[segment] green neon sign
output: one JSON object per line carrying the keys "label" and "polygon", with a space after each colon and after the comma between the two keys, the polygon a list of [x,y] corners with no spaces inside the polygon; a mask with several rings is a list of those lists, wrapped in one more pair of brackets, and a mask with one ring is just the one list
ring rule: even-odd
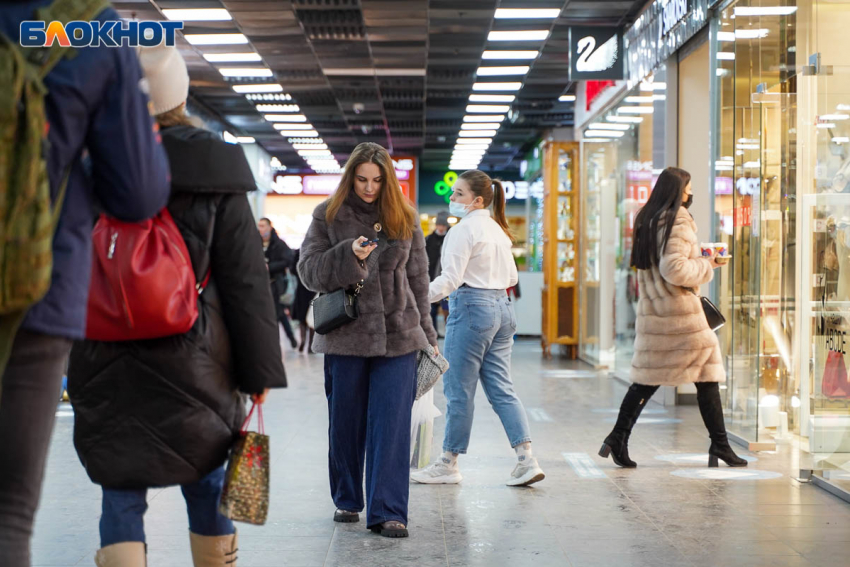
{"label": "green neon sign", "polygon": [[443,180],[437,182],[434,187],[434,190],[437,195],[443,197],[446,203],[450,202],[451,193],[453,184],[457,181],[458,177],[457,173],[450,171],[444,175]]}

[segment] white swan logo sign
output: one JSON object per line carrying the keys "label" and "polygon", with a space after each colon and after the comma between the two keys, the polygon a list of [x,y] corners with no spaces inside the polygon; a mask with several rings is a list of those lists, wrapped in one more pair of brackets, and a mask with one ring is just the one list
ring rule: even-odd
{"label": "white swan logo sign", "polygon": [[620,80],[624,78],[623,52],[623,42],[621,30],[615,28],[570,27],[570,80],[596,80],[607,79]]}

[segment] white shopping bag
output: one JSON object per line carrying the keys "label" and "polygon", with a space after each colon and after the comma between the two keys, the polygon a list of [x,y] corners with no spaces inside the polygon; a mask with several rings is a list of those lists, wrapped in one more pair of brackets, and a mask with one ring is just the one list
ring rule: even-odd
{"label": "white shopping bag", "polygon": [[442,414],[434,403],[434,388],[415,401],[412,409],[411,428],[411,456],[410,467],[416,469],[423,468],[429,464],[431,459],[431,449],[433,438],[433,431],[434,419]]}

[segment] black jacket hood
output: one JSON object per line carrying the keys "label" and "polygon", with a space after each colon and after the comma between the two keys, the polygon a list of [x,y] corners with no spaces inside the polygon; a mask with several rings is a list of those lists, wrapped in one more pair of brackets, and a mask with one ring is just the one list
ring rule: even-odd
{"label": "black jacket hood", "polygon": [[226,143],[215,134],[206,130],[190,126],[173,126],[162,129],[162,142],[169,159],[171,171],[171,186],[173,192],[214,193],[241,193],[256,190],[256,183],[241,147],[237,144]]}

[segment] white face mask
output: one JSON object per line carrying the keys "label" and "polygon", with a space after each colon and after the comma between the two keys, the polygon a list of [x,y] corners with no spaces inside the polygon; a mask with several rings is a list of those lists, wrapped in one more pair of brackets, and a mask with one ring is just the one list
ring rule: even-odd
{"label": "white face mask", "polygon": [[466,205],[459,203],[453,202],[449,202],[449,210],[451,214],[457,217],[462,218],[466,216],[469,212],[468,207],[472,205]]}

